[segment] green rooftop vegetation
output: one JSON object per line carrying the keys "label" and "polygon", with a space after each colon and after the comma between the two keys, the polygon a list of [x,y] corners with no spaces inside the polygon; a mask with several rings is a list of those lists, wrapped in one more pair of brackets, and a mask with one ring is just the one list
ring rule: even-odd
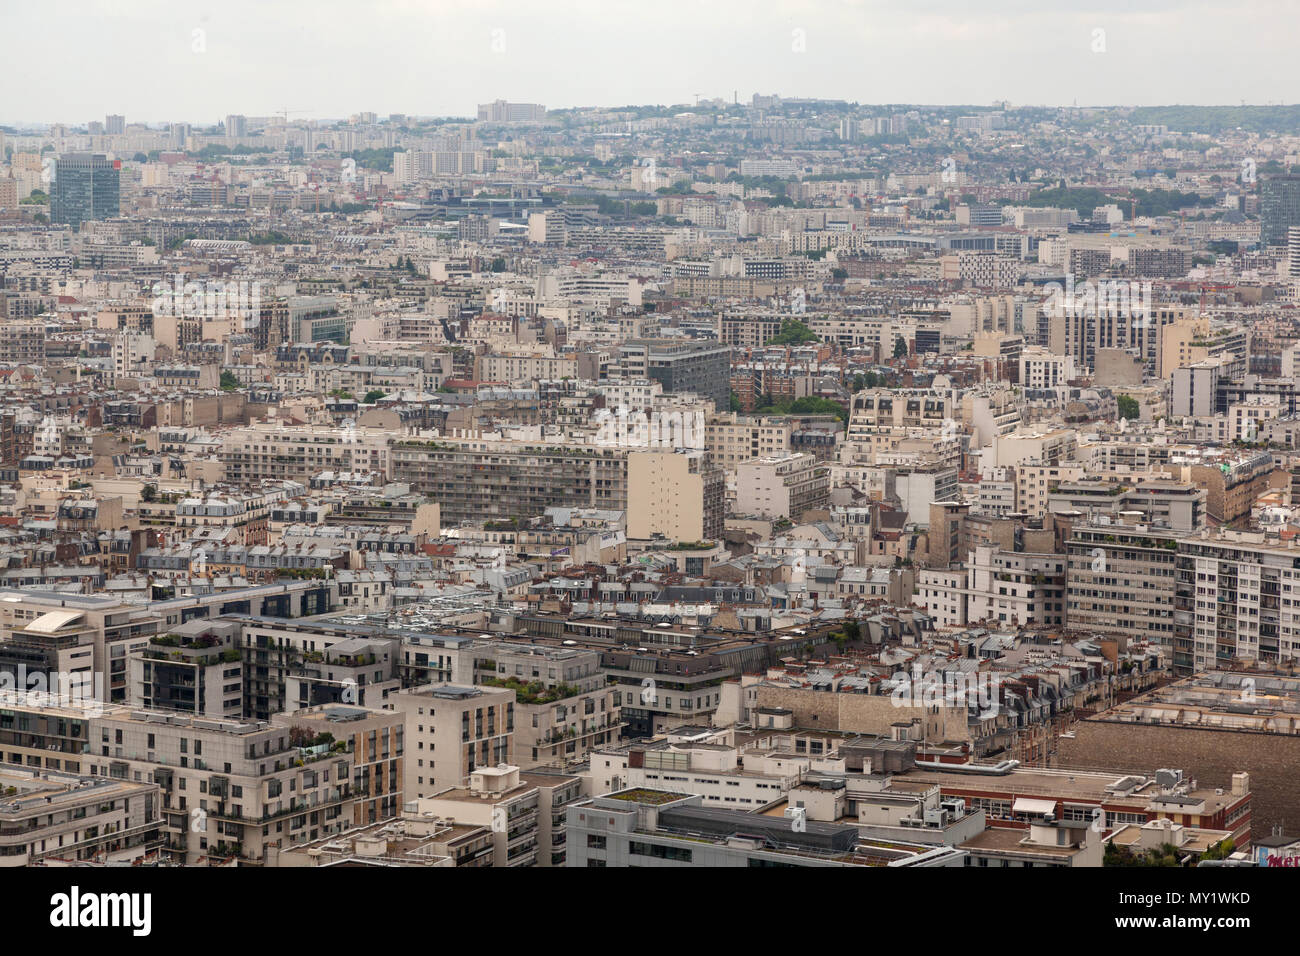
{"label": "green rooftop vegetation", "polygon": [[678,794],[639,788],[608,795],[608,798],[631,802],[653,805],[657,806],[677,801],[682,798],[682,794]]}
{"label": "green rooftop vegetation", "polygon": [[566,684],[559,684],[549,688],[539,681],[525,682],[513,677],[502,678],[486,677],[481,680],[481,684],[515,690],[517,701],[522,704],[546,704],[574,696],[580,692],[577,688]]}
{"label": "green rooftop vegetation", "polygon": [[674,551],[685,551],[708,550],[714,547],[715,543],[711,541],[696,541],[692,542],[678,542],[663,550]]}

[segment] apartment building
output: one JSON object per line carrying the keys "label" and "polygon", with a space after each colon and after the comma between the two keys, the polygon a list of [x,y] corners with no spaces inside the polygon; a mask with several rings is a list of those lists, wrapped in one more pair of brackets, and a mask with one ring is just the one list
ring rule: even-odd
{"label": "apartment building", "polygon": [[1140,516],[1143,524],[1184,532],[1198,530],[1206,524],[1208,492],[1191,482],[1170,480],[1155,476],[1144,476],[1128,479],[1112,476],[1093,476],[1061,481],[1049,489],[1047,496],[1047,511],[1053,514],[1071,515],[1075,513],[1092,516],[1111,516],[1115,522],[1130,520],[1134,516]]}
{"label": "apartment building", "polygon": [[1070,629],[1120,635],[1128,641],[1149,641],[1172,648],[1174,643],[1178,537],[1171,531],[1132,524],[1104,523],[1076,524],[1067,543],[1066,622]]}
{"label": "apartment building", "polygon": [[733,413],[721,413],[709,417],[705,427],[705,447],[713,464],[728,470],[734,470],[739,463],[758,458],[783,458],[791,453],[792,424],[788,419],[764,417],[743,417]]}
{"label": "apartment building", "polygon": [[1154,373],[1159,353],[1160,330],[1166,325],[1187,320],[1188,309],[1150,301],[1150,289],[1143,295],[1129,287],[1134,284],[1116,281],[1113,285],[1103,285],[1099,291],[1087,289],[1069,306],[1053,308],[1048,314],[1048,336],[1045,344],[1051,353],[1071,356],[1081,368],[1096,368],[1098,350],[1109,349],[1131,350],[1139,356],[1148,370]]}
{"label": "apartment building", "polygon": [[145,861],[162,846],[161,798],[157,784],[108,779],[5,764],[0,766],[0,791],[5,797],[0,806],[0,867],[49,866],[129,865]]}
{"label": "apartment building", "polygon": [[873,431],[893,429],[929,429],[942,430],[945,420],[953,421],[958,417],[949,398],[940,393],[927,390],[883,389],[864,389],[854,395],[851,404],[847,436],[849,441],[868,438]]}
{"label": "apartment building", "polygon": [[1012,468],[1015,484],[1014,511],[1027,516],[1040,518],[1047,513],[1050,495],[1055,492],[1061,483],[1080,479],[1084,474],[1083,466],[1067,464],[1041,465],[1025,462]]}
{"label": "apartment building", "polygon": [[1184,672],[1231,666],[1236,660],[1274,666],[1300,658],[1300,551],[1294,539],[1283,542],[1268,538],[1264,532],[1239,532],[1222,529],[1218,533],[1180,539],[1178,548],[1174,646],[1176,666]]}
{"label": "apartment building", "polygon": [[100,710],[83,708],[54,708],[36,699],[16,702],[13,710],[32,727],[44,729],[44,739],[23,741],[30,751],[40,746],[76,757],[84,774],[101,779],[155,785],[161,792],[162,831],[166,839],[165,852],[180,863],[195,864],[207,859],[261,861],[268,846],[301,842],[350,827],[354,789],[352,756],[347,741],[303,738],[289,733],[293,715],[278,715],[285,725],[197,718],[173,712],[134,710],[113,704]]}
{"label": "apartment building", "polygon": [[46,359],[45,344],[47,334],[45,321],[38,319],[0,322],[0,362],[16,364],[30,364],[43,365]]}
{"label": "apartment building", "polygon": [[610,368],[610,377],[641,379],[649,378],[661,383],[665,392],[681,393],[691,392],[713,402],[715,409],[720,411],[729,407],[730,346],[716,344],[667,340],[635,339],[620,344],[616,361]]}
{"label": "apartment building", "polygon": [[403,790],[408,800],[429,797],[447,789],[465,787],[476,769],[494,767],[514,760],[515,690],[508,688],[477,687],[438,683],[418,686],[390,695],[386,707],[399,713],[404,718],[407,755]]}
{"label": "apartment building", "polygon": [[212,622],[192,621],[169,632],[151,637],[143,651],[130,655],[128,701],[131,705],[152,710],[171,710],[209,718],[238,720],[243,716],[244,666],[239,625],[232,621]]}
{"label": "apartment building", "polygon": [[[156,608],[128,605],[111,596],[70,594],[29,590],[0,590],[0,674],[42,675],[50,688],[73,682],[102,702],[126,702],[129,692],[129,657],[145,650],[150,639],[162,630],[164,623]],[[27,687],[32,685],[17,680],[14,686]]]}
{"label": "apartment building", "polygon": [[1212,328],[1208,316],[1195,316],[1175,321],[1161,327],[1159,331],[1159,349],[1155,376],[1168,380],[1173,376],[1175,370],[1212,360],[1221,367],[1225,376],[1237,378],[1244,376],[1248,371],[1251,336],[1248,328]]}
{"label": "apartment building", "polygon": [[495,666],[495,675],[480,678],[481,685],[515,691],[514,762],[527,771],[535,767],[565,767],[584,762],[591,751],[615,741],[621,730],[619,693],[610,686],[601,665],[598,651],[522,644],[500,643],[481,648]]}
{"label": "apartment building", "polygon": [[1019,382],[1022,387],[1036,389],[1050,389],[1063,385],[1077,377],[1078,372],[1073,357],[1066,355],[1056,355],[1039,346],[1028,346],[1021,352],[1019,362]]}
{"label": "apartment building", "polygon": [[238,484],[251,484],[263,480],[307,480],[324,471],[365,473],[373,471],[385,477],[389,477],[389,444],[392,434],[361,428],[319,428],[292,427],[281,424],[261,423],[232,429],[223,435],[218,457],[224,467],[226,481]]}
{"label": "apartment building", "polygon": [[799,522],[807,512],[826,510],[829,506],[830,468],[810,455],[800,453],[779,457],[762,457],[739,463],[736,468],[736,514],[769,518],[788,518]]}
{"label": "apartment building", "polygon": [[971,622],[984,621],[1011,624],[1047,626],[1063,626],[1066,618],[1065,589],[1065,559],[1057,553],[1035,553],[980,546],[971,551],[968,569],[968,615]]}
{"label": "apartment building", "polygon": [[277,718],[277,722],[288,723],[301,741],[315,741],[305,747],[310,755],[338,751],[350,754],[352,775],[351,825],[359,827],[390,819],[396,816],[404,805],[403,795],[405,750],[405,722],[402,716],[393,712],[345,704],[331,703],[303,709]]}
{"label": "apartment building", "polygon": [[798,827],[785,817],[705,806],[699,795],[653,788],[633,788],[606,794],[569,806],[567,823],[569,848],[568,867],[659,867],[690,866],[733,867],[798,866],[961,866],[964,854],[957,850],[861,840],[856,825],[807,822]]}
{"label": "apartment building", "polygon": [[589,509],[613,512],[627,511],[630,499],[642,502],[628,535],[647,538],[660,534],[675,540],[697,540],[720,536],[723,514],[724,479],[720,470],[711,467],[703,451],[659,451],[635,444],[616,446],[522,440],[493,440],[445,438],[435,441],[399,440],[393,444],[392,465],[395,479],[438,501],[443,524],[505,520],[543,514],[548,508]]}
{"label": "apartment building", "polygon": [[543,847],[542,820],[551,823],[550,807],[543,813],[540,789],[532,783],[530,775],[521,772],[519,768],[503,763],[492,767],[480,767],[470,772],[467,786],[442,789],[429,796],[415,799],[413,809],[420,814],[455,822],[489,827],[493,838],[492,866],[509,868],[537,866],[542,857],[549,861],[549,847]]}
{"label": "apartment building", "polygon": [[443,523],[451,525],[541,514],[549,507],[590,508],[617,511],[626,510],[628,499],[628,449],[522,441],[443,438],[436,441],[398,440],[392,446],[393,479],[410,485],[413,490],[433,497],[441,507]]}
{"label": "apartment building", "polygon": [[725,475],[720,468],[715,467],[707,454],[700,451],[681,452],[628,450],[627,459],[628,471],[627,536],[634,540],[661,537],[673,542],[716,541],[722,537],[725,520]]}

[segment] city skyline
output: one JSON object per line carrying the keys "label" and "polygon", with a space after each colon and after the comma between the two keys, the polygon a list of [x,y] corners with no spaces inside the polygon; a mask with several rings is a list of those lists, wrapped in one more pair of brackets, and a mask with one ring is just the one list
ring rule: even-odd
{"label": "city skyline", "polygon": [[[1300,13],[1275,0],[1226,3],[894,0],[525,4],[514,0],[379,0],[375,3],[55,1],[0,13],[10,44],[0,136],[0,868],[31,868],[9,900],[58,931],[86,926],[187,940],[201,923],[187,870],[221,868],[237,890],[275,879],[281,912],[317,918],[321,892],[405,880],[409,899],[464,869],[763,869],[870,869],[900,890],[918,868],[947,870],[946,888],[1066,885],[1066,900],[1028,908],[1047,927],[1244,929],[1286,911],[1200,868],[1300,868],[1294,765],[1300,758],[1300,102],[1300,82],[1283,75]],[[1074,895],[1066,871],[1106,869],[1110,878]],[[378,924],[364,907],[344,917],[371,947]]]}

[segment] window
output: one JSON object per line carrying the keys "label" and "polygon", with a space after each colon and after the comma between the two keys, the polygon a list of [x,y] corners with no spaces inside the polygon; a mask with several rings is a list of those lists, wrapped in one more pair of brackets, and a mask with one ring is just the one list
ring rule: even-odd
{"label": "window", "polygon": [[630,841],[629,848],[629,854],[690,863],[693,857],[693,851],[689,849],[655,844],[649,844],[638,841]]}

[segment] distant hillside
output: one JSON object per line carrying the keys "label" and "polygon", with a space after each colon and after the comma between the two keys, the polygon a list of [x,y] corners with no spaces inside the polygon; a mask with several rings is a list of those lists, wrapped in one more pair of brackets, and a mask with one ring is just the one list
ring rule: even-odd
{"label": "distant hillside", "polygon": [[1132,123],[1142,125],[1165,125],[1173,132],[1199,132],[1213,135],[1240,127],[1245,131],[1293,133],[1300,132],[1300,105],[1282,105],[1278,106],[1168,106],[1135,108],[1129,117]]}

